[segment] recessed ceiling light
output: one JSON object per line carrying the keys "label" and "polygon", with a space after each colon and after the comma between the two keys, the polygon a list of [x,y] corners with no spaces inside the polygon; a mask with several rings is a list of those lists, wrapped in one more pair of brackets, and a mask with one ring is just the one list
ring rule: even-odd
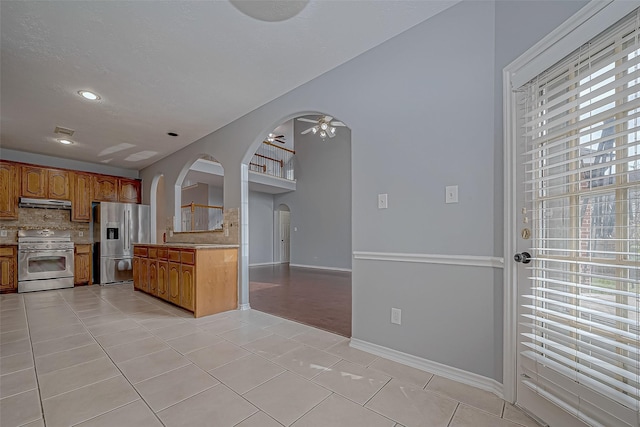
{"label": "recessed ceiling light", "polygon": [[91,101],[99,100],[100,98],[100,96],[92,92],[85,90],[81,90],[77,93],[80,95],[84,98],[88,100],[93,100]]}
{"label": "recessed ceiling light", "polygon": [[59,141],[60,143],[66,145],[70,145],[74,143],[70,140],[66,139],[58,139],[58,143]]}

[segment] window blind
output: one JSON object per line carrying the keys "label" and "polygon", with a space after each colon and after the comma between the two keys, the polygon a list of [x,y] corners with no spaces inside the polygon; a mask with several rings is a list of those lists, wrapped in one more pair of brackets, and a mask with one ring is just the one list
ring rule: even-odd
{"label": "window blind", "polygon": [[533,262],[528,266],[530,291],[521,297],[521,381],[544,398],[550,400],[591,425],[636,427],[640,424],[640,10],[638,9],[518,90],[518,122],[525,153],[522,159],[525,170],[524,192],[530,208]]}

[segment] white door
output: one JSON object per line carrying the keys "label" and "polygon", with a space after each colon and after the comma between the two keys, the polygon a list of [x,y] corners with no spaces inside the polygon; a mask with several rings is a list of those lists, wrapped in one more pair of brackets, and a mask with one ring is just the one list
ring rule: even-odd
{"label": "white door", "polygon": [[280,263],[290,263],[290,212],[286,211],[279,211],[279,217],[280,251]]}
{"label": "white door", "polygon": [[588,45],[519,90],[516,96],[518,112],[516,169],[517,183],[517,270],[517,403],[553,427],[587,426],[636,427],[640,425],[640,192],[640,69],[639,19],[632,17],[626,24],[594,40]]}

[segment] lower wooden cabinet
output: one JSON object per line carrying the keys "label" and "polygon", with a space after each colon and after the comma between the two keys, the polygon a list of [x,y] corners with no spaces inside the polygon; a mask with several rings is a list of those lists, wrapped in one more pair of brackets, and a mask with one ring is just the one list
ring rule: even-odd
{"label": "lower wooden cabinet", "polygon": [[145,292],[149,292],[149,260],[146,258],[140,258],[140,283],[141,281],[140,289]]}
{"label": "lower wooden cabinet", "polygon": [[173,262],[169,262],[169,272],[168,276],[169,288],[169,301],[175,304],[180,305],[180,264]]}
{"label": "lower wooden cabinet", "polygon": [[[134,253],[139,254],[134,259],[134,288],[164,299],[194,313],[195,318],[237,308],[237,247],[218,247],[214,245],[200,245],[194,248],[174,247],[167,245],[134,245]],[[148,258],[141,256],[148,253]]]}
{"label": "lower wooden cabinet", "polygon": [[158,278],[157,271],[158,273],[157,265],[157,261],[154,259],[149,259],[149,265],[148,269],[149,273],[149,293],[156,296],[158,295],[158,290],[157,286],[158,282],[157,280]]}
{"label": "lower wooden cabinet", "polygon": [[194,311],[195,307],[194,288],[194,266],[190,265],[181,265],[180,286],[180,306],[190,311]]}
{"label": "lower wooden cabinet", "polygon": [[132,264],[133,278],[134,285],[134,289],[140,290],[141,283],[140,276],[140,265],[141,257],[137,256],[134,256]]}
{"label": "lower wooden cabinet", "polygon": [[169,262],[162,260],[157,260],[157,272],[158,276],[157,280],[158,296],[165,300],[169,299],[168,277],[169,271]]}
{"label": "lower wooden cabinet", "polygon": [[92,257],[90,244],[77,244],[74,248],[74,285],[87,285],[91,284],[91,263]]}
{"label": "lower wooden cabinet", "polygon": [[11,245],[0,246],[0,293],[10,293],[17,292],[17,246]]}

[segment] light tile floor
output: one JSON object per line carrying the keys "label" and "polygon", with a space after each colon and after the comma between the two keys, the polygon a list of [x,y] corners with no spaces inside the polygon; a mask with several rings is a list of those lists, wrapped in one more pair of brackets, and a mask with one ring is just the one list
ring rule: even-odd
{"label": "light tile floor", "polygon": [[0,423],[3,427],[26,426],[158,426],[275,427],[282,426],[307,427],[356,426],[537,427],[536,423],[517,409],[490,393],[350,348],[348,340],[343,337],[253,310],[228,312],[197,319],[170,304],[133,290],[131,284],[107,287],[95,286],[37,293],[0,295]]}

